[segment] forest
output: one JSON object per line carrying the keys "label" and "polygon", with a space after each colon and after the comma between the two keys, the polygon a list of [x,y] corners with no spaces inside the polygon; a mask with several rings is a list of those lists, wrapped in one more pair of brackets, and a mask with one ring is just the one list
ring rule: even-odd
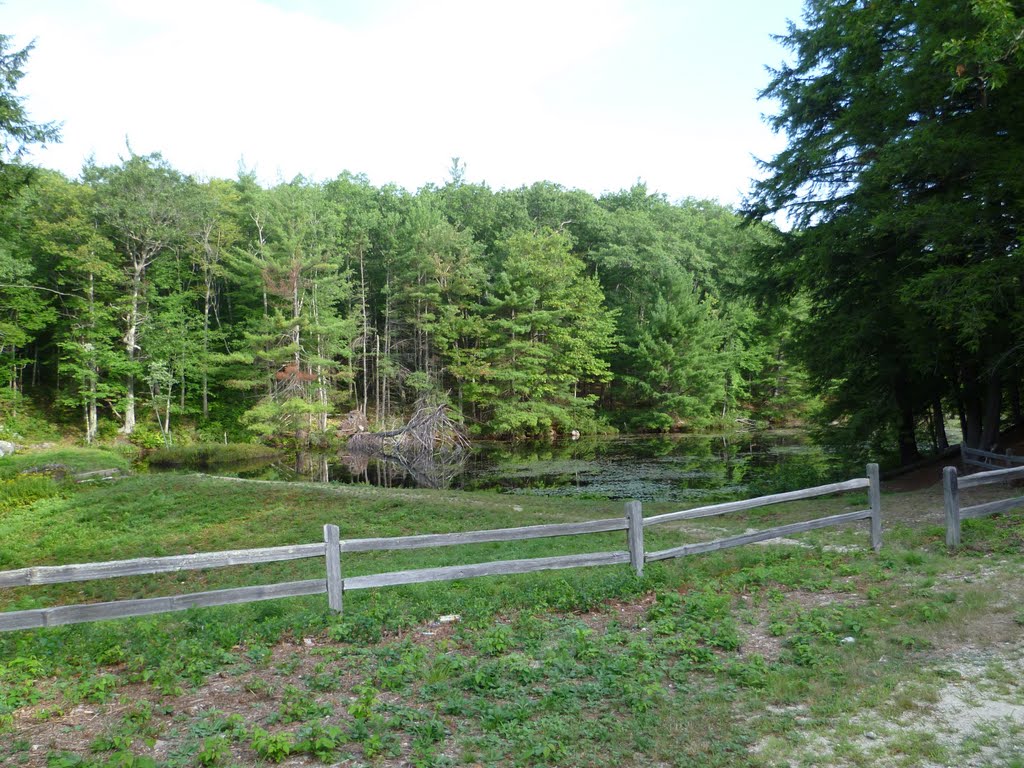
{"label": "forest", "polygon": [[1016,4],[1008,2],[837,3],[812,0],[783,39],[793,61],[774,70],[763,96],[778,106],[771,126],[788,137],[787,149],[767,161],[740,211],[706,200],[670,201],[642,184],[600,196],[548,182],[503,190],[465,181],[466,165],[454,158],[447,181],[412,192],[345,172],[326,182],[300,177],[266,186],[245,168],[233,179],[197,179],[177,170],[158,154],[125,153],[113,166],[87,161],[77,179],[21,162],[26,146],[59,139],[57,125],[33,123],[16,89],[31,52],[0,36],[2,164],[0,168],[0,366],[6,420],[30,403],[89,443],[125,434],[140,445],[171,444],[177,439],[319,443],[329,438],[344,415],[356,409],[381,428],[403,421],[419,402],[445,403],[474,435],[513,437],[608,431],[666,431],[817,422],[852,455],[888,455],[905,464],[948,445],[947,424],[957,424],[968,445],[989,447],[1006,424],[1021,421],[1022,260],[1020,226],[1024,195],[1022,28]]}
{"label": "forest", "polygon": [[447,402],[475,433],[499,436],[533,436],[612,428],[649,430],[694,429],[747,417],[756,402],[766,404],[788,386],[776,315],[757,312],[742,283],[752,244],[771,236],[765,227],[740,228],[737,214],[711,202],[670,203],[641,186],[602,198],[544,183],[502,192],[462,182],[457,164],[447,185],[416,191],[376,187],[348,173],[323,184],[298,178],[263,189],[250,174],[231,180],[197,181],[176,171],[158,156],[130,155],[114,167],[87,166],[78,181],[37,170],[4,209],[3,368],[9,390],[49,404],[62,419],[80,423],[86,443],[105,432],[158,432],[167,443],[185,421],[209,439],[249,435],[314,442],[344,413],[357,408],[380,426],[406,416],[418,400]]}

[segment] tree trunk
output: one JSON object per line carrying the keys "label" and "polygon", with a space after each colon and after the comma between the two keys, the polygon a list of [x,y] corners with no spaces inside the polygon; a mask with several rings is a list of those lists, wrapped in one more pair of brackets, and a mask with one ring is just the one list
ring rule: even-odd
{"label": "tree trunk", "polygon": [[1020,370],[1015,368],[1011,374],[1009,386],[1009,393],[1012,423],[1015,425],[1021,424],[1024,419],[1022,413],[1020,391]]}
{"label": "tree trunk", "polygon": [[97,400],[98,366],[96,360],[96,352],[91,340],[95,337],[95,319],[96,315],[94,283],[94,274],[88,273],[87,304],[88,321],[86,327],[88,341],[83,344],[83,348],[87,353],[86,367],[89,371],[87,393],[84,411],[87,444],[91,445],[96,438],[98,426],[97,419]]}
{"label": "tree trunk", "polygon": [[962,391],[958,387],[957,402],[957,409],[961,433],[963,442],[966,442],[967,428],[967,423],[965,405]]}
{"label": "tree trunk", "polygon": [[982,427],[984,415],[983,401],[980,393],[979,378],[973,364],[964,364],[961,369],[961,377],[963,412],[962,420],[963,424],[963,441],[969,448],[980,448],[982,443]]}
{"label": "tree trunk", "polygon": [[998,372],[994,371],[989,376],[987,383],[985,395],[981,436],[981,449],[990,451],[996,444],[999,438],[1001,422],[1002,392],[1002,383]]}
{"label": "tree trunk", "polygon": [[209,276],[207,278],[204,294],[204,306],[202,352],[201,373],[201,405],[202,417],[204,421],[208,420],[209,414],[208,364],[209,356],[209,338],[212,297],[212,287]]}
{"label": "tree trunk", "polygon": [[317,415],[317,427],[322,432],[326,432],[329,408],[328,401],[328,386],[327,375],[321,362],[326,358],[326,352],[324,339],[320,329],[319,303],[316,283],[314,283],[312,294],[312,311],[314,325],[317,329],[316,337],[317,353],[316,377],[317,385],[317,398],[320,409]]}
{"label": "tree trunk", "polygon": [[945,427],[945,419],[940,399],[935,397],[932,404],[932,412],[935,447],[937,452],[942,452],[948,449],[949,445]]}
{"label": "tree trunk", "polygon": [[90,446],[96,439],[98,426],[97,416],[96,395],[96,389],[94,381],[90,386],[89,397],[85,407],[86,441]]}
{"label": "tree trunk", "polygon": [[[141,295],[143,268],[136,262],[132,276],[131,297],[127,322],[127,329],[124,339],[127,358],[130,366],[134,367],[138,346],[137,342],[139,321],[139,307]],[[126,435],[131,435],[134,431],[136,425],[135,402],[135,382],[134,371],[130,370],[127,376],[125,408],[123,425],[120,431]]]}
{"label": "tree trunk", "polygon": [[363,400],[362,411],[365,416],[367,412],[369,387],[368,341],[369,329],[368,323],[367,290],[365,276],[365,261],[362,246],[358,249],[359,257],[360,283],[360,297],[362,357],[363,391]]}
{"label": "tree trunk", "polygon": [[913,405],[913,400],[910,394],[910,386],[904,378],[896,383],[895,396],[897,407],[899,412],[898,431],[898,446],[901,465],[906,465],[921,459],[917,446]]}

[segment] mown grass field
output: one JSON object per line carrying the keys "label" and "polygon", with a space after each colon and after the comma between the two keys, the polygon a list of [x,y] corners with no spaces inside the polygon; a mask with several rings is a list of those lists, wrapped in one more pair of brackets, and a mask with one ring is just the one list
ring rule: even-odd
{"label": "mown grass field", "polygon": [[[884,496],[885,546],[879,555],[869,551],[866,524],[805,534],[792,541],[648,565],[641,580],[624,565],[347,592],[344,616],[331,615],[319,596],[0,635],[0,764],[36,766],[255,765],[569,765],[573,766],[1024,765],[1024,603],[1024,516],[1018,513],[966,524],[962,552],[945,553],[939,488]],[[0,569],[320,541],[323,523],[339,524],[343,537],[406,535],[592,519],[622,514],[622,503],[491,494],[247,482],[192,475],[145,475],[82,486],[17,472],[33,464],[0,465]],[[323,562],[306,561],[0,591],[0,611],[322,577]],[[625,548],[625,532],[533,541],[345,556],[346,576],[408,568]],[[863,492],[647,531],[647,550],[867,506]],[[62,461],[94,465],[104,457],[71,454]],[[647,504],[645,515],[671,511],[678,506]]]}

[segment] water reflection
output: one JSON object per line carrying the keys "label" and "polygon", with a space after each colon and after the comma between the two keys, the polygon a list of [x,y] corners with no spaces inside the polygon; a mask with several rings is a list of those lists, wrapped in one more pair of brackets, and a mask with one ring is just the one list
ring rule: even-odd
{"label": "water reflection", "polygon": [[338,461],[348,476],[339,478],[341,482],[359,482],[384,487],[414,487],[438,489],[449,489],[465,470],[466,454],[445,452],[434,455],[420,454],[411,457],[399,454],[371,456],[361,452],[350,452],[342,451],[337,454]]}
{"label": "water reflection", "polygon": [[270,479],[301,479],[322,482],[362,483],[379,486],[477,490],[492,489],[507,493],[651,500],[712,500],[805,487],[832,479],[833,473],[828,457],[798,432],[705,436],[660,436],[593,438],[537,443],[476,443],[465,456],[421,457],[414,461],[397,457],[369,457],[363,454],[299,454],[292,470],[278,465],[238,473]]}

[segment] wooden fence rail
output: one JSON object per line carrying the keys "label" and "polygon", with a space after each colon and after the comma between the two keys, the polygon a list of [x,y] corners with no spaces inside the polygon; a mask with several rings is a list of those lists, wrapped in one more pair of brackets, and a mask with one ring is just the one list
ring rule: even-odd
{"label": "wooden fence rail", "polygon": [[[870,519],[870,545],[877,551],[881,545],[881,510],[878,465],[868,464],[867,477],[785,493],[643,518],[641,502],[627,502],[624,517],[579,522],[477,531],[384,538],[341,539],[338,525],[324,525],[324,542],[286,546],[59,566],[40,566],[0,572],[0,587],[30,586],[309,558],[324,558],[326,578],[162,597],[66,606],[0,613],[0,631],[45,627],[303,595],[327,594],[330,611],[342,613],[344,591],[350,590],[528,572],[629,563],[638,576],[643,574],[644,563],[724,549],[844,523]],[[426,568],[344,578],[342,555],[346,553],[412,549],[578,535],[627,530],[626,550]],[[654,552],[644,552],[644,529],[649,526],[722,514],[854,490],[868,488],[870,508]]]}
{"label": "wooden fence rail", "polygon": [[960,443],[960,450],[961,460],[965,468],[969,465],[987,469],[991,469],[997,466],[994,462],[1001,462],[1008,467],[1024,464],[1024,456],[1016,456],[1009,450],[1004,454],[981,450],[967,447],[964,443]]}
{"label": "wooden fence rail", "polygon": [[946,543],[949,548],[959,547],[961,543],[961,520],[979,518],[1010,510],[1024,504],[1024,496],[990,502],[961,508],[959,492],[963,489],[1024,478],[1024,467],[1018,467],[988,471],[960,477],[955,466],[946,466],[943,471],[944,502],[946,522]]}

